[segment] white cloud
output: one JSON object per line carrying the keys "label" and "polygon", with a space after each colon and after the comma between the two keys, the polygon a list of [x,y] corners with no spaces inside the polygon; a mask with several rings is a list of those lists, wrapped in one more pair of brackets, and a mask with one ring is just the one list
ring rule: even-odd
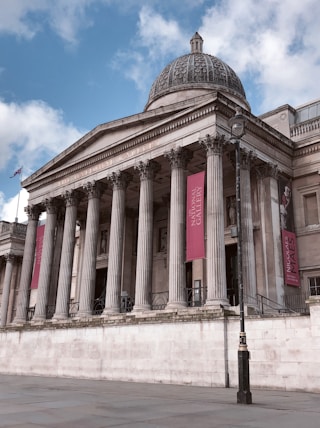
{"label": "white cloud", "polygon": [[24,211],[24,209],[28,204],[28,200],[29,194],[25,189],[21,189],[20,196],[18,194],[11,198],[6,200],[4,193],[0,191],[0,219],[4,221],[13,222],[17,216],[20,223],[27,221],[28,217]]}
{"label": "white cloud", "polygon": [[219,57],[229,64],[243,79],[253,75],[253,83],[261,90],[262,100],[260,108],[261,112],[288,102],[294,106],[319,96],[319,92],[317,80],[320,72],[320,46],[318,42],[320,5],[319,0],[307,0],[303,2],[299,0],[271,0],[267,1],[257,0],[225,0],[208,9],[203,19],[203,23],[199,31],[205,40],[205,50]]}
{"label": "white cloud", "polygon": [[[12,103],[8,104],[0,100],[0,170],[8,169],[8,165],[23,166],[23,179],[32,173],[37,168],[39,164],[44,164],[51,158],[59,153],[82,136],[84,132],[75,128],[72,124],[65,123],[62,112],[55,110],[45,103],[41,101],[32,101],[21,104]],[[0,219],[10,221],[14,221],[18,202],[18,194],[12,198],[7,199],[5,192],[0,192]],[[20,193],[19,210],[19,222],[23,221],[27,219],[23,209],[27,205],[28,193],[23,188]],[[12,180],[19,180],[15,176]]]}
{"label": "white cloud", "polygon": [[[103,2],[108,3],[108,0],[14,0],[1,0],[0,28],[0,32],[15,35],[19,37],[30,39],[34,37],[42,28],[46,23],[65,41],[73,45],[77,43],[78,32],[82,29],[92,25],[91,21],[86,14],[87,9],[93,4]],[[39,14],[44,16],[40,25]]]}
{"label": "white cloud", "polygon": [[0,100],[0,148],[1,152],[0,163],[0,171],[8,164],[10,160],[14,159],[17,165],[24,165],[25,171],[32,171],[37,164],[39,159],[52,157],[60,152],[83,135],[84,131],[77,130],[72,124],[65,124],[62,112],[54,109],[44,102],[33,100],[22,104],[12,103],[6,103]]}
{"label": "white cloud", "polygon": [[137,34],[132,43],[132,48],[126,51],[118,51],[113,61],[113,67],[123,72],[124,76],[129,80],[133,80],[137,88],[145,93],[149,90],[154,76],[160,73],[159,64],[166,65],[168,56],[174,58],[180,55],[184,52],[188,51],[188,46],[190,35],[184,34],[176,20],[172,19],[166,19],[161,15],[148,6],[143,6],[139,13],[139,18],[137,26]]}
{"label": "white cloud", "polygon": [[157,13],[148,6],[143,6],[139,14],[138,32],[140,44],[148,49],[148,55],[153,59],[159,59],[159,56],[165,56],[169,54],[178,54],[188,46],[190,35],[184,34],[176,20],[170,19],[166,19],[158,13]]}

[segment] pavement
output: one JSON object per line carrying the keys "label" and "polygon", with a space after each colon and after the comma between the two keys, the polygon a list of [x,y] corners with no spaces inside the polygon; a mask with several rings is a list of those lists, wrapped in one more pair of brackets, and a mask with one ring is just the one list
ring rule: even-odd
{"label": "pavement", "polygon": [[253,405],[236,404],[237,389],[216,388],[155,384],[150,384],[43,377],[0,375],[0,427],[21,428],[103,428],[108,427],[129,428],[186,428],[190,427],[209,428],[271,428],[320,428],[320,395],[311,393],[262,390],[252,390]]}

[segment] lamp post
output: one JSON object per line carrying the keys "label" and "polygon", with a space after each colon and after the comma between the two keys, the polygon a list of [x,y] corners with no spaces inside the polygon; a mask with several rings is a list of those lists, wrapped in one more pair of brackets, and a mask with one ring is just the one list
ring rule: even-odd
{"label": "lamp post", "polygon": [[252,395],[250,391],[249,370],[249,353],[246,340],[244,308],[243,276],[242,259],[242,239],[241,216],[241,198],[240,175],[240,167],[241,157],[240,142],[241,138],[245,133],[245,126],[246,118],[241,113],[240,107],[236,107],[236,115],[229,120],[229,125],[231,128],[231,139],[234,140],[236,167],[236,203],[237,225],[237,264],[238,270],[237,274],[238,278],[239,300],[240,312],[240,330],[238,356],[238,367],[239,389],[237,393],[237,403],[244,404],[252,404]]}

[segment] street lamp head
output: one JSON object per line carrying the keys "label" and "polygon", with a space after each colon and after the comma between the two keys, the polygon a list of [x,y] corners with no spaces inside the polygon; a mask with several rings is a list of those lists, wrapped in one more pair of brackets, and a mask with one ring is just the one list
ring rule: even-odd
{"label": "street lamp head", "polygon": [[234,138],[241,138],[245,133],[245,127],[246,117],[241,113],[241,109],[240,107],[236,107],[236,114],[229,121],[229,125],[231,129],[231,136]]}

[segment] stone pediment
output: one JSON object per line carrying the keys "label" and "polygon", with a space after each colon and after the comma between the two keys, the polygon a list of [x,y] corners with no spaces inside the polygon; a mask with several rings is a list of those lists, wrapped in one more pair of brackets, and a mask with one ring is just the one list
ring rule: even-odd
{"label": "stone pediment", "polygon": [[[202,117],[212,114],[217,93],[198,97],[172,105],[159,108],[107,123],[98,126],[84,136],[29,177],[21,185],[26,188],[39,203],[40,194],[44,196],[53,189],[58,195],[62,188],[75,188],[82,185],[84,180],[100,180],[106,176],[106,170],[110,171],[124,168],[127,162],[129,168],[135,165],[131,163],[140,156],[151,157],[151,152],[158,147],[160,153],[164,150],[163,145],[167,144],[168,135],[191,125]],[[212,108],[204,109],[208,105]]]}

